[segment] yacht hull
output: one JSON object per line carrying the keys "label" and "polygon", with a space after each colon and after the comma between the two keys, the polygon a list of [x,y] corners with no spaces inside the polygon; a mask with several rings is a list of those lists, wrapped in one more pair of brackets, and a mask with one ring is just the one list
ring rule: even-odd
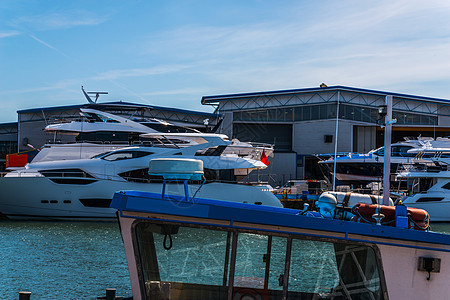
{"label": "yacht hull", "polygon": [[430,192],[426,193],[421,193],[412,195],[407,197],[402,200],[405,205],[406,206],[423,209],[429,213],[431,222],[450,222],[450,198],[445,194],[441,192]]}
{"label": "yacht hull", "polygon": [[[384,167],[383,162],[371,162],[363,161],[349,162],[345,162],[339,161],[336,165],[336,177],[341,183],[346,184],[360,184],[364,185],[373,182],[381,182],[383,179],[383,169]],[[318,165],[324,165],[323,171],[330,176],[332,176],[334,167],[333,164],[334,163],[324,162]],[[395,174],[399,166],[399,163],[391,163],[391,174]]]}
{"label": "yacht hull", "polygon": [[[125,182],[109,180],[98,180],[86,179],[85,183],[79,178],[72,178],[76,184],[71,183],[71,178],[63,178],[65,183],[55,183],[61,178],[38,177],[2,177],[0,181],[0,212],[9,218],[30,219],[54,219],[77,220],[115,220],[116,209],[110,208],[109,205],[115,192],[121,190],[138,190],[152,192],[161,192],[162,184],[158,183]],[[280,207],[282,206],[279,200],[265,187],[213,182],[202,186],[195,197],[200,197],[231,201],[242,202]],[[184,195],[184,186],[180,184],[168,184],[166,193]],[[189,191],[191,198],[200,185],[189,185]]]}

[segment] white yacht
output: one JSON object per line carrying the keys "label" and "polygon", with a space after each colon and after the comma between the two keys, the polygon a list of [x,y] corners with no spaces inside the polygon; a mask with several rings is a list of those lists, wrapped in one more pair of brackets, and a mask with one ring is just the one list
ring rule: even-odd
{"label": "white yacht", "polygon": [[[63,160],[32,162],[22,169],[10,172],[0,179],[0,212],[10,218],[20,218],[33,219],[37,218],[83,220],[115,219],[115,209],[109,208],[114,192],[120,190],[160,191],[162,179],[148,176],[148,168],[151,158],[194,158],[202,160],[204,165],[206,181],[190,185],[190,196],[216,199],[242,201],[253,204],[281,207],[280,201],[271,193],[269,188],[263,185],[239,184],[252,170],[266,168],[265,164],[258,160],[233,154],[223,152],[232,142],[217,134],[197,134],[193,133],[187,136],[197,144],[185,147],[126,147],[98,155],[90,159]],[[169,184],[167,190],[173,194],[184,193],[183,187],[177,184]],[[161,138],[165,134],[150,134],[146,137]]]}
{"label": "white yacht", "polygon": [[434,147],[430,144],[426,144],[421,148],[413,149],[409,152],[422,156],[426,154],[435,156],[431,159],[432,163],[424,164],[409,164],[404,166],[404,170],[396,175],[397,181],[406,181],[409,194],[401,199],[403,203],[407,206],[424,209],[428,211],[430,215],[431,221],[438,222],[450,222],[450,158],[443,156],[450,153],[450,148]]}
{"label": "white yacht", "polygon": [[[176,125],[162,120],[151,118],[152,119],[133,120],[95,109],[87,108],[81,108],[80,113],[83,118],[78,120],[67,122],[61,122],[46,126],[43,131],[54,135],[52,139],[40,149],[39,153],[34,157],[33,162],[87,158],[108,151],[131,145],[159,146],[179,148],[197,144],[195,137],[203,133],[195,129]],[[225,148],[224,154],[237,154],[238,156],[259,159],[264,151],[267,156],[271,156],[273,152],[273,145],[241,142],[235,139]],[[75,135],[75,143],[58,143],[58,135]],[[164,133],[173,135],[177,134],[178,138],[167,139],[163,136],[158,137],[148,136],[142,139],[142,134]],[[229,139],[224,135],[217,135],[222,138]]]}
{"label": "white yacht", "polygon": [[[345,184],[366,184],[373,182],[382,181],[383,175],[384,153],[384,147],[381,147],[364,154],[353,153],[337,156],[336,161],[332,154],[328,154],[316,155],[320,160],[319,165],[325,166],[324,171],[329,174],[333,173],[335,160],[336,162],[336,178],[341,182]],[[414,140],[405,138],[405,141],[394,143],[391,147],[391,174],[395,174],[400,165],[410,163],[421,163],[430,162],[431,155],[426,154],[419,157],[409,150],[420,148],[427,144],[437,147],[450,147],[450,138],[438,138],[434,139],[425,137],[420,137]],[[324,160],[323,157],[329,157]]]}

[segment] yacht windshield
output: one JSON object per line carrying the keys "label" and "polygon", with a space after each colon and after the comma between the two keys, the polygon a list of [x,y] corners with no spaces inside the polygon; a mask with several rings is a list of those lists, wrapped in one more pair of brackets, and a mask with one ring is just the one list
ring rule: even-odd
{"label": "yacht windshield", "polygon": [[372,153],[379,156],[384,156],[384,147],[382,147],[377,150]]}
{"label": "yacht windshield", "polygon": [[97,113],[85,113],[84,115],[86,116],[89,122],[96,122],[113,123],[119,123],[118,121],[111,118],[107,116]]}
{"label": "yacht windshield", "polygon": [[186,127],[178,126],[171,124],[161,123],[157,123],[143,122],[145,123],[141,123],[146,126],[159,132],[168,133],[199,133],[199,131],[197,130]]}
{"label": "yacht windshield", "polygon": [[400,157],[413,157],[416,155],[413,153],[408,153],[408,150],[412,149],[414,147],[408,146],[392,146],[391,151],[392,151],[391,155],[393,156]]}
{"label": "yacht windshield", "polygon": [[[413,157],[416,155],[413,153],[408,153],[408,150],[412,149],[414,147],[408,146],[400,145],[396,145],[391,147],[391,156],[396,157]],[[384,147],[382,147],[377,150],[373,152],[375,154],[379,156],[384,156]]]}
{"label": "yacht windshield", "polygon": [[106,151],[108,152],[104,152],[93,156],[89,159],[95,159],[100,158],[105,155],[110,153],[113,151]]}
{"label": "yacht windshield", "polygon": [[147,156],[155,153],[151,152],[143,151],[135,151],[127,150],[125,151],[121,151],[111,152],[111,153],[101,157],[101,159],[103,159],[109,161],[113,161],[120,160],[137,158]]}

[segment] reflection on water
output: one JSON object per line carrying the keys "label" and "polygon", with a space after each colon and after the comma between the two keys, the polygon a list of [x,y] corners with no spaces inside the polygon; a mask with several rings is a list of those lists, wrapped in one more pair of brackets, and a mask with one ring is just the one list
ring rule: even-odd
{"label": "reflection on water", "polygon": [[22,222],[0,221],[0,260],[2,264],[0,271],[0,299],[17,299],[19,291],[27,290],[32,292],[32,299],[94,299],[98,296],[105,295],[106,288],[116,288],[119,296],[131,296],[131,289],[123,245],[117,223],[63,222]]}

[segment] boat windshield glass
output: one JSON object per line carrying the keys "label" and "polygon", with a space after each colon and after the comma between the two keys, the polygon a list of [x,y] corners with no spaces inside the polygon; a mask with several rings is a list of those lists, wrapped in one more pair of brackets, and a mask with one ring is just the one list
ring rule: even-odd
{"label": "boat windshield glass", "polygon": [[120,160],[137,158],[147,156],[155,153],[151,152],[143,151],[132,151],[129,150],[125,151],[116,151],[106,155],[100,158],[109,161],[115,161]]}
{"label": "boat windshield glass", "polygon": [[380,147],[382,148],[379,148],[372,153],[379,156],[384,156],[384,147]]}
{"label": "boat windshield glass", "polygon": [[186,127],[179,126],[171,124],[168,124],[160,122],[151,122],[153,123],[147,122],[143,122],[142,124],[148,127],[157,131],[157,132],[168,133],[200,133],[200,131]]}
{"label": "boat windshield glass", "polygon": [[392,146],[391,155],[395,157],[413,157],[417,154],[412,153],[408,153],[408,150],[412,149],[414,147],[408,146]]}
{"label": "boat windshield glass", "polygon": [[95,159],[100,158],[105,155],[110,153],[113,151],[106,151],[108,152],[104,152],[93,156],[89,159]]}
{"label": "boat windshield glass", "polygon": [[141,271],[142,284],[149,299],[227,299],[227,294],[231,291],[233,299],[243,299],[246,295],[254,299],[282,299],[286,294],[288,299],[382,299],[383,296],[375,251],[366,245],[303,239],[292,236],[276,236],[260,233],[239,231],[220,228],[190,227],[144,221],[139,221],[135,228],[138,250],[137,262]]}
{"label": "boat windshield glass", "polygon": [[94,114],[95,113],[89,113],[89,120],[98,121],[106,123],[120,123],[120,122],[112,118],[98,113]]}
{"label": "boat windshield glass", "polygon": [[[396,157],[414,157],[417,155],[413,153],[408,153],[408,150],[412,149],[414,147],[408,146],[399,145],[395,145],[391,147],[391,156]],[[379,156],[384,156],[384,147],[382,147],[377,150],[373,152],[375,154]]]}

